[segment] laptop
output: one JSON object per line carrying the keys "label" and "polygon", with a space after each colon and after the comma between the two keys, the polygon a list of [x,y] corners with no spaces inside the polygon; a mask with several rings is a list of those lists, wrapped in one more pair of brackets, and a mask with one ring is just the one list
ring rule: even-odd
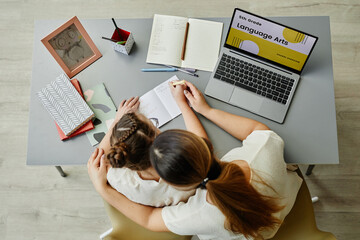
{"label": "laptop", "polygon": [[205,94],[220,100],[239,107],[279,123],[283,123],[298,83],[300,79],[300,75],[318,39],[319,38],[303,32],[245,11],[237,8],[234,11],[224,46],[222,47],[219,58],[205,90]]}

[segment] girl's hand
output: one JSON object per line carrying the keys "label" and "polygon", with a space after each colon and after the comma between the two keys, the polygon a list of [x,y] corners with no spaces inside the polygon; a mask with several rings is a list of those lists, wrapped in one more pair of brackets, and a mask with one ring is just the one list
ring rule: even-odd
{"label": "girl's hand", "polygon": [[173,82],[169,82],[169,86],[172,94],[177,104],[180,106],[185,104],[188,105],[187,100],[184,94],[184,90],[188,89],[186,84],[180,84],[174,85],[172,84],[178,82],[176,81],[171,81]]}
{"label": "girl's hand", "polygon": [[95,188],[99,193],[107,187],[107,171],[108,165],[104,157],[104,151],[105,150],[96,148],[95,150],[90,157],[87,164],[89,177],[93,184]]}
{"label": "girl's hand", "polygon": [[137,111],[140,103],[139,98],[140,97],[131,97],[131,98],[127,100],[123,100],[120,104],[118,108],[118,110],[115,117],[115,121],[113,122],[118,122],[124,114],[128,113],[135,112]]}
{"label": "girl's hand", "polygon": [[186,82],[186,83],[188,90],[184,90],[184,94],[187,99],[195,111],[203,115],[205,115],[207,111],[209,111],[211,108],[207,103],[203,95],[192,83],[188,82]]}

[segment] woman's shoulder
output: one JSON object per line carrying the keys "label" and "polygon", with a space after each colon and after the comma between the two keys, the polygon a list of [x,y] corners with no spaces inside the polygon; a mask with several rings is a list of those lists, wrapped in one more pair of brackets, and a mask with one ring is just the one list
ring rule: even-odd
{"label": "woman's shoulder", "polygon": [[283,144],[283,140],[278,134],[271,130],[255,130],[243,141],[243,145],[250,144],[263,145],[269,142],[269,141]]}
{"label": "woman's shoulder", "polygon": [[278,173],[279,171],[283,172],[286,171],[286,164],[284,160],[284,142],[281,137],[274,132],[270,130],[264,131],[254,131],[244,142],[244,147],[251,151],[252,157],[249,163],[251,169],[255,169],[259,171],[258,173]]}
{"label": "woman's shoulder", "polygon": [[220,159],[224,161],[230,162],[236,160],[244,160],[249,163],[253,161],[260,152],[265,152],[269,150],[278,152],[282,154],[284,145],[284,143],[280,136],[274,132],[270,130],[256,130],[251,133],[243,142],[241,147],[238,147],[231,150]]}

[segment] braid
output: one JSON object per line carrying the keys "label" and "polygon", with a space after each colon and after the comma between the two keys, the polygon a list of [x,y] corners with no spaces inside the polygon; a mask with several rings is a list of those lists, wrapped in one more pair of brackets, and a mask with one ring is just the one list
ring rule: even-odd
{"label": "braid", "polygon": [[133,113],[128,113],[123,115],[121,119],[117,122],[112,131],[110,139],[111,148],[107,156],[108,159],[112,167],[117,168],[127,167],[132,170],[144,170],[151,166],[149,158],[149,149],[155,137],[156,132],[153,126],[148,121],[144,121],[139,118],[137,114]]}
{"label": "braid", "polygon": [[109,153],[108,153],[107,157],[110,162],[111,166],[115,168],[122,168],[126,163],[126,159],[128,156],[127,149],[128,151],[127,146],[126,144],[122,142],[118,142],[111,148]]}
{"label": "braid", "polygon": [[117,141],[119,142],[123,142],[133,134],[137,129],[137,124],[133,116],[129,115],[129,118],[131,122],[131,128]]}

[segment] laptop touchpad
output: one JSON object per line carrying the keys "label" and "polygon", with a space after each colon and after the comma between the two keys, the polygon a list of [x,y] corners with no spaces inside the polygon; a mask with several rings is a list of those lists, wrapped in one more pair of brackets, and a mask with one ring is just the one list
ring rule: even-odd
{"label": "laptop touchpad", "polygon": [[230,103],[232,104],[256,113],[259,112],[261,106],[263,101],[262,97],[258,96],[257,95],[245,90],[239,88],[235,88],[229,102]]}
{"label": "laptop touchpad", "polygon": [[211,79],[208,84],[205,90],[205,94],[226,102],[229,102],[229,100],[233,91],[234,87],[234,86],[225,82],[215,79]]}

